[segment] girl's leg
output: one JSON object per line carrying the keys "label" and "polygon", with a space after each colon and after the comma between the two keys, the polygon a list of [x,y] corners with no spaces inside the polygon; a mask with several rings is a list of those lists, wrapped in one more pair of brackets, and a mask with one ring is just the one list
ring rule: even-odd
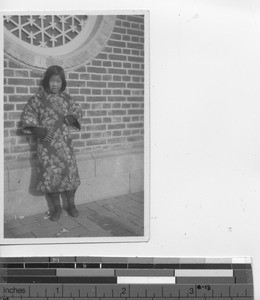
{"label": "girl's leg", "polygon": [[68,214],[73,217],[78,217],[79,215],[79,213],[75,206],[75,197],[76,189],[72,190],[65,191],[66,196],[68,203]]}
{"label": "girl's leg", "polygon": [[60,193],[48,193],[48,195],[50,198],[54,207],[54,210],[51,215],[49,219],[52,221],[56,221],[60,218],[62,211],[60,201]]}

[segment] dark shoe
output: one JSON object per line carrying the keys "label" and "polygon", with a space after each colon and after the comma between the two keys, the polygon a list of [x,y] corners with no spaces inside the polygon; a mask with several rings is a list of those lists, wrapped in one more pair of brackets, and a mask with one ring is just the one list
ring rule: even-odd
{"label": "dark shoe", "polygon": [[79,213],[75,206],[76,205],[72,205],[68,207],[68,214],[71,216],[75,218],[79,216]]}
{"label": "dark shoe", "polygon": [[52,212],[50,217],[49,220],[54,221],[58,221],[62,213],[62,210],[60,209],[54,208],[56,209]]}

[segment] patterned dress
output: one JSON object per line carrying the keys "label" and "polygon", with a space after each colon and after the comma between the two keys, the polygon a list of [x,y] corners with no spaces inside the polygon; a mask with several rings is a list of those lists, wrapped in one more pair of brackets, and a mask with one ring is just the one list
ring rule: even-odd
{"label": "patterned dress", "polygon": [[37,190],[47,193],[59,192],[76,189],[80,184],[80,180],[76,161],[72,145],[72,140],[70,132],[70,126],[66,125],[63,118],[68,115],[74,116],[75,120],[72,127],[80,131],[80,123],[82,116],[82,112],[81,108],[67,93],[63,92],[57,95],[53,94],[49,94],[43,91],[40,91],[29,100],[24,109],[23,116],[23,126],[25,133],[31,133],[29,127],[42,127],[52,130],[54,134],[51,142],[45,142],[38,138],[37,155],[37,169],[38,179]]}

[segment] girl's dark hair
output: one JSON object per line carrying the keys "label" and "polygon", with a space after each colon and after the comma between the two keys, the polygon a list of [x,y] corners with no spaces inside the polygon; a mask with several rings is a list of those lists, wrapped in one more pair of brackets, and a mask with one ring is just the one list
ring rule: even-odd
{"label": "girl's dark hair", "polygon": [[52,65],[54,66],[50,66],[46,71],[44,77],[42,81],[42,85],[45,91],[49,91],[49,84],[50,78],[54,75],[59,75],[62,81],[61,92],[63,92],[64,91],[66,87],[66,83],[65,74],[63,68],[57,65]]}

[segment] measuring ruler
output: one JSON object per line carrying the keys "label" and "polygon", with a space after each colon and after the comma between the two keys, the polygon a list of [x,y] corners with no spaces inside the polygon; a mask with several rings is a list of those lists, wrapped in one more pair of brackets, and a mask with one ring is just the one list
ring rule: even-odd
{"label": "measuring ruler", "polygon": [[39,300],[56,299],[76,300],[89,299],[93,300],[110,299],[157,300],[168,299],[227,300],[253,300],[253,280],[251,259],[247,258],[172,258],[110,257],[36,257],[8,258],[0,258],[0,299],[13,299],[30,300],[35,299]]}

